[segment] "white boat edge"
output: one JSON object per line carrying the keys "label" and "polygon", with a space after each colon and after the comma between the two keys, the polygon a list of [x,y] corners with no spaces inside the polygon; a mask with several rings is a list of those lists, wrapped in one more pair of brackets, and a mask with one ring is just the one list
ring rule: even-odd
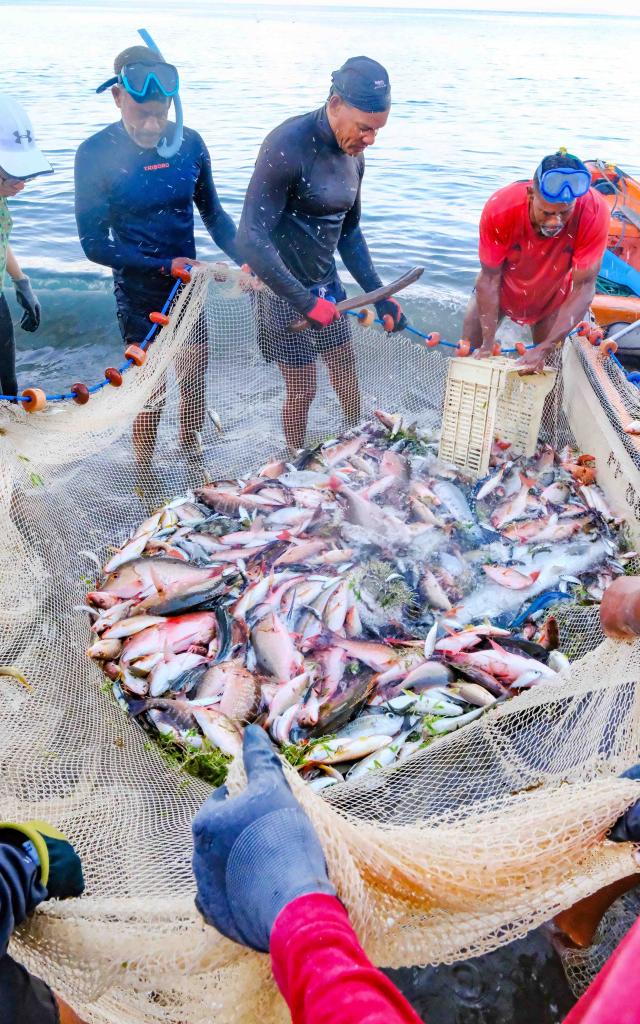
{"label": "white boat edge", "polygon": [[[631,418],[624,408],[612,382],[601,366],[598,351],[583,340],[573,339],[563,347],[563,388],[562,405],[571,430],[581,451],[594,455],[596,459],[597,481],[616,515],[622,517],[628,526],[630,539],[634,547],[640,547],[640,437],[625,434],[623,427]],[[593,385],[597,382],[602,392],[601,398]]]}

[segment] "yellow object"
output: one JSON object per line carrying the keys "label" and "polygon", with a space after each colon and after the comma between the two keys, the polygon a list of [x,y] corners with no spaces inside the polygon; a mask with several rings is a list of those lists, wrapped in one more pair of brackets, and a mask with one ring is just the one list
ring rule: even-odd
{"label": "yellow object", "polygon": [[439,454],[440,458],[476,478],[484,476],[488,471],[493,441],[497,438],[510,444],[509,452],[532,456],[536,449],[545,400],[555,383],[556,371],[548,368],[539,374],[520,376],[516,368],[516,361],[505,357],[481,359],[455,357],[450,360],[445,394]]}
{"label": "yellow object", "polygon": [[52,838],[65,839],[63,835],[47,823],[35,820],[23,823],[0,821],[0,830],[7,829],[20,833],[34,844],[40,861],[41,877],[42,884],[46,888],[49,876],[49,853],[43,836],[47,835]]}
{"label": "yellow object", "polygon": [[4,665],[0,665],[0,675],[9,676],[14,678],[30,691],[32,691],[32,688],[25,676],[20,671],[20,670],[13,666]]}

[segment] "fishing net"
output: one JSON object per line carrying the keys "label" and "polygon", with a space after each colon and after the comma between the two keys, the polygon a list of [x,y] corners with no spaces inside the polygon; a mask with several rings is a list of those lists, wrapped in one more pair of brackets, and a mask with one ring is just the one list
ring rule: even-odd
{"label": "fishing net", "polygon": [[[15,954],[69,999],[88,1020],[106,1024],[285,1021],[288,1013],[272,982],[268,958],[242,949],[202,924],[192,903],[191,820],[210,788],[183,773],[115,703],[97,666],[84,655],[91,638],[82,605],[96,573],[91,551],[103,560],[110,545],[119,545],[152,507],[202,480],[203,464],[211,478],[235,478],[284,453],[281,418],[283,383],[277,366],[261,354],[278,326],[264,317],[271,299],[247,276],[215,266],[199,270],[175,299],[170,319],[143,365],[127,373],[122,387],[102,389],[86,406],[63,402],[35,415],[10,405],[0,411],[0,600],[2,664],[19,667],[32,689],[9,676],[1,678],[0,780],[2,814],[8,819],[48,818],[72,838],[83,858],[87,887],[82,900],[45,903],[14,941]],[[494,708],[465,729],[444,737],[399,765],[316,795],[290,770],[291,783],[320,833],[333,880],[373,961],[388,966],[440,963],[485,952],[521,935],[605,884],[638,870],[631,848],[602,841],[605,830],[638,794],[638,784],[615,776],[639,758],[640,648],[603,641],[595,609],[558,610],[561,635],[573,642],[571,677],[560,686],[536,688]],[[425,429],[438,428],[447,366],[445,355],[351,320],[350,331],[365,417],[377,406],[407,414]],[[343,428],[341,409],[321,361],[309,425],[310,438],[333,436]],[[141,410],[158,412],[165,403],[153,466],[140,471],[132,458],[131,429]],[[569,438],[559,384],[547,401],[542,433],[559,446]],[[178,444],[179,427],[200,431],[203,459],[187,459]],[[198,376],[205,367],[207,417],[201,431],[196,409]],[[232,764],[229,786],[242,785],[241,765]]]}

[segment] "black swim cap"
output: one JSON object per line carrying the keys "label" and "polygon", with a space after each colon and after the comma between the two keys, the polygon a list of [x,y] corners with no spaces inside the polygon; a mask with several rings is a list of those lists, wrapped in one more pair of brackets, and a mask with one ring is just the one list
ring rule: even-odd
{"label": "black swim cap", "polygon": [[391,104],[391,95],[389,79],[386,69],[379,63],[365,56],[349,58],[332,76],[332,90],[351,106],[368,113],[388,111]]}

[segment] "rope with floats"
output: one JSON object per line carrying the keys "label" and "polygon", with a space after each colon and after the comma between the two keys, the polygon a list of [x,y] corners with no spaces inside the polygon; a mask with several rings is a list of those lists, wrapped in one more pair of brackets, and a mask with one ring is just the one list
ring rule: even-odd
{"label": "rope with floats", "polygon": [[[124,351],[125,361],[119,366],[106,368],[102,379],[91,385],[75,382],[68,392],[48,395],[42,388],[31,387],[25,388],[20,395],[5,395],[0,393],[0,400],[22,403],[26,411],[31,413],[43,410],[49,402],[73,401],[81,406],[87,404],[91,396],[108,386],[119,387],[123,384],[123,375],[132,367],[141,366],[145,361],[148,348],[153,341],[160,327],[168,325],[170,321],[168,311],[180,288],[191,281],[190,267],[173,270],[172,275],[176,280],[161,310],[149,313],[150,328],[144,339],[138,344],[129,344]],[[611,357],[631,382],[640,386],[639,374],[628,374],[616,357],[617,343],[614,338],[605,338],[602,328],[595,328],[586,321],[582,321],[569,332],[567,337],[577,336],[586,338],[592,345],[601,348],[603,357]],[[471,342],[464,338],[455,343],[442,338],[439,332],[425,333],[407,323],[404,330],[422,340],[428,348],[442,347],[452,349],[459,358],[471,355]],[[365,308],[358,311],[353,310],[347,311],[348,315],[354,316],[363,328],[379,323],[386,331],[393,327],[392,318],[387,315],[381,319],[376,317],[373,310]],[[502,348],[501,343],[495,342],[493,356],[513,354],[521,356],[527,351],[535,347],[519,342],[510,348]],[[216,264],[220,271],[230,271],[226,264]]]}

